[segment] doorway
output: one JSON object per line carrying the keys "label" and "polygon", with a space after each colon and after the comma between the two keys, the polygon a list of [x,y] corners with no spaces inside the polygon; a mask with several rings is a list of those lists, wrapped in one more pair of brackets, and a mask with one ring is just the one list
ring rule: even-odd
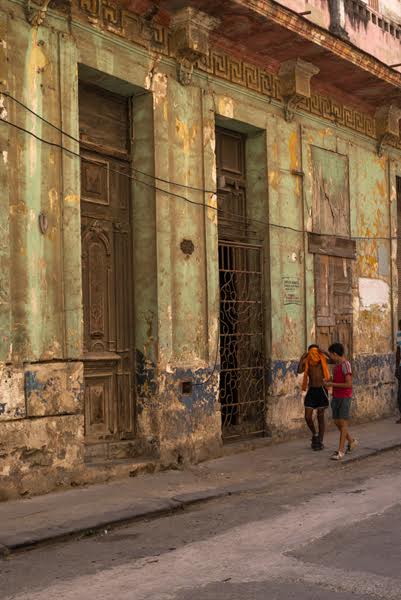
{"label": "doorway", "polygon": [[334,342],[343,343],[347,357],[352,357],[353,308],[352,287],[352,272],[356,254],[355,241],[350,239],[350,232],[349,165],[347,156],[324,148],[311,146],[313,182],[313,233],[309,233],[309,250],[314,253],[316,337],[316,343],[326,350]]}
{"label": "doorway", "polygon": [[84,337],[85,431],[86,442],[102,442],[132,439],[135,434],[133,305],[132,244],[130,165],[130,120],[129,99],[109,92],[96,86],[80,83],[79,90],[80,145],[81,159],[81,228]]}
{"label": "doorway", "polygon": [[216,133],[217,173],[218,177],[218,210],[220,309],[220,396],[223,440],[227,440],[263,434],[265,430],[265,351],[264,328],[263,287],[263,248],[261,244],[251,243],[247,217],[246,176],[245,152],[246,136],[223,128],[217,128]]}

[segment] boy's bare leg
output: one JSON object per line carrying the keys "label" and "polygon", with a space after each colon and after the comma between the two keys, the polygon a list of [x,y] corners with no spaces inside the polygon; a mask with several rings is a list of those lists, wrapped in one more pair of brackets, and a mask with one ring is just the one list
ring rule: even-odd
{"label": "boy's bare leg", "polygon": [[349,437],[348,428],[348,424],[347,420],[341,419],[335,421],[336,424],[340,432],[339,448],[338,449],[339,452],[344,453],[345,451],[345,445],[347,438],[348,435]]}
{"label": "boy's bare leg", "polygon": [[317,435],[316,434],[316,430],[313,417],[313,409],[308,407],[305,407],[305,420],[313,436]]}
{"label": "boy's bare leg", "polygon": [[325,431],[325,409],[322,409],[322,408],[317,410],[317,414],[319,433],[319,439],[322,444],[323,442]]}
{"label": "boy's bare leg", "polygon": [[348,443],[353,443],[354,441],[354,439],[349,432],[348,427],[347,430],[347,434],[346,439]]}

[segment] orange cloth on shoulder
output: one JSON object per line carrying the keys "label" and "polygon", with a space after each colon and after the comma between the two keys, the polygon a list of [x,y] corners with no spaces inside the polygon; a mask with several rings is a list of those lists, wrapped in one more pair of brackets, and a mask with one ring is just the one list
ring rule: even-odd
{"label": "orange cloth on shoulder", "polygon": [[305,365],[304,375],[302,389],[306,392],[308,379],[309,370],[311,366],[316,366],[320,363],[322,366],[324,379],[330,379],[330,375],[327,363],[327,358],[319,349],[314,347],[309,350],[306,360]]}

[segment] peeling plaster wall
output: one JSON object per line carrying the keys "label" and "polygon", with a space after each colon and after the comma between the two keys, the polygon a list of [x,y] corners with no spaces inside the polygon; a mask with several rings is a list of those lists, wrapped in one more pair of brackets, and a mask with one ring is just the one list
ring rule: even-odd
{"label": "peeling plaster wall", "polygon": [[[161,191],[165,188],[192,201],[216,206],[215,121],[240,126],[255,137],[247,147],[249,208],[262,225],[265,258],[266,428],[273,437],[282,437],[303,427],[303,406],[296,360],[315,338],[314,269],[306,234],[312,228],[312,145],[348,156],[352,236],[367,238],[378,235],[382,240],[359,240],[353,268],[353,295],[355,399],[354,414],[358,419],[377,418],[393,411],[395,400],[392,360],[395,301],[397,292],[395,250],[386,238],[395,234],[394,184],[400,156],[378,158],[374,142],[300,112],[292,123],[285,122],[282,107],[253,92],[219,80],[194,76],[193,85],[180,86],[173,62],[87,25],[73,24],[71,32],[63,18],[49,16],[46,25],[34,30],[26,22],[22,6],[12,3],[13,18],[8,11],[0,12],[0,65],[6,65],[8,91],[53,123],[78,137],[77,89],[78,64],[99,71],[111,80],[132,86],[138,91],[133,100],[134,166],[157,179],[159,191],[133,181],[135,316],[137,431],[133,445],[145,454],[159,457],[164,464],[198,460],[219,454],[221,447],[221,418],[219,400],[219,291],[216,210],[197,206]],[[0,213],[0,451],[3,463],[2,485],[7,494],[45,491],[71,482],[84,467],[81,264],[80,259],[80,162],[71,154],[40,143],[21,132],[2,127],[0,142],[2,206]],[[11,121],[56,144],[61,142],[61,134],[3,97],[0,109]],[[46,212],[49,225],[45,236],[39,232],[38,213]],[[184,239],[193,242],[193,252],[187,255],[180,246]],[[77,153],[76,143],[63,137],[63,145]],[[183,393],[182,381],[195,384],[189,394]],[[209,191],[204,192],[174,185],[168,181]]]}
{"label": "peeling plaster wall", "polygon": [[[1,178],[0,245],[0,408],[1,499],[19,494],[38,493],[72,481],[72,473],[83,466],[83,364],[75,359],[81,355],[81,275],[80,271],[79,216],[79,166],[76,158],[49,144],[42,143],[23,129],[54,144],[62,144],[76,151],[57,131],[9,98],[1,95],[2,116],[22,129],[2,125],[0,141]],[[47,27],[33,28],[27,23],[22,6],[10,3],[2,6],[0,14],[0,52],[1,80],[0,93],[3,89],[50,122],[76,135],[76,129],[69,129],[67,112],[75,109],[70,97],[76,87],[76,67],[71,39],[56,29]],[[47,215],[47,229],[42,233],[39,227],[40,213]],[[64,256],[66,238],[70,245],[67,261]],[[67,67],[66,59],[74,63],[74,71]],[[65,302],[65,285],[70,298]],[[60,72],[69,82],[60,78]],[[65,82],[69,91],[65,95]]]}
{"label": "peeling plaster wall", "polygon": [[[394,205],[391,201],[389,178],[394,176],[389,169],[389,158],[378,158],[375,147],[328,128],[312,125],[302,118],[302,124],[298,130],[297,151],[301,156],[303,178],[299,179],[305,198],[297,201],[303,208],[303,220],[295,205],[289,207],[282,201],[277,206],[284,206],[283,214],[291,215],[293,228],[311,230],[313,198],[312,146],[326,149],[348,157],[351,236],[364,239],[357,240],[357,256],[352,268],[353,322],[353,361],[355,372],[354,397],[354,416],[359,419],[375,418],[393,413],[396,401],[394,375],[393,338],[394,309],[391,291],[394,284],[395,262],[391,255],[390,235],[394,235]],[[272,282],[276,282],[277,288],[272,290],[272,311],[274,316],[276,299],[276,311],[281,316],[272,322],[273,340],[271,362],[271,382],[268,415],[268,425],[273,435],[281,436],[284,431],[299,428],[302,423],[302,408],[300,386],[301,377],[296,377],[297,356],[315,339],[314,300],[315,291],[313,258],[305,244],[301,270],[297,272],[302,282],[299,291],[306,290],[298,308],[291,307],[296,325],[290,320],[287,307],[283,305],[279,286],[280,278],[287,275],[295,276],[295,260],[292,267],[290,257],[299,255],[302,236],[292,233],[281,232],[281,244],[272,249]],[[288,178],[294,185],[297,178],[289,172],[289,167],[296,168],[299,163],[293,158],[293,165],[283,165],[277,176],[270,160],[270,184],[278,195],[282,189],[288,202],[299,198],[296,188],[288,192]],[[291,134],[287,124],[277,121],[279,147],[284,151],[290,142]],[[296,157],[297,152],[286,151],[286,157]],[[280,223],[287,222],[280,214]]]}

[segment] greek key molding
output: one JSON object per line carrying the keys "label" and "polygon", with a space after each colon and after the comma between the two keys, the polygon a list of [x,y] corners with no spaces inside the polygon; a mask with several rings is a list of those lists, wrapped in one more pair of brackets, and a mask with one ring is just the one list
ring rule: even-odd
{"label": "greek key molding", "polygon": [[[174,58],[173,54],[170,48],[170,33],[169,29],[153,22],[146,21],[140,16],[123,9],[109,0],[71,0],[73,16],[121,37],[133,43],[155,50],[162,55]],[[232,56],[223,51],[216,48],[210,48],[207,57],[197,62],[194,67],[199,71],[240,86],[269,98],[284,103],[280,93],[279,77],[263,68]],[[327,120],[332,124],[342,126],[377,140],[375,117],[343,104],[326,96],[312,93],[311,98],[304,98],[297,103],[297,108]],[[401,140],[393,140],[392,145],[401,150]]]}

